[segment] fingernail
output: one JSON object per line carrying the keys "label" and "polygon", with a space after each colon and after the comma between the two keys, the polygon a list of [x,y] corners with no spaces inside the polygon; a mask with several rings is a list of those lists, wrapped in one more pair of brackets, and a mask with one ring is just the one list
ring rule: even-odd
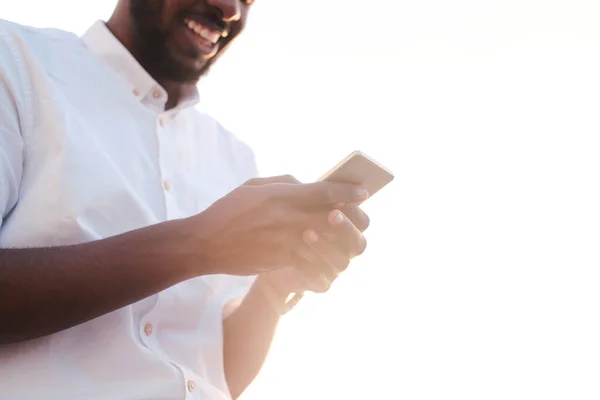
{"label": "fingernail", "polygon": [[333,216],[332,214],[331,222],[335,225],[339,224],[343,222],[344,218],[343,214],[339,211],[334,211]]}
{"label": "fingernail", "polygon": [[318,236],[316,232],[311,230],[308,230],[306,234],[306,239],[310,242],[314,243],[318,241]]}
{"label": "fingernail", "polygon": [[369,196],[369,194],[368,190],[364,188],[360,188],[357,192],[357,197],[358,195],[359,200],[367,200]]}

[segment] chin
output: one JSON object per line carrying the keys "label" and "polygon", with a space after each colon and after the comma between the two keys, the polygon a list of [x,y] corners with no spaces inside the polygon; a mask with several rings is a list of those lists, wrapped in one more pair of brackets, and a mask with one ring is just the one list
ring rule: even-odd
{"label": "chin", "polygon": [[162,57],[154,59],[155,63],[147,63],[148,71],[155,79],[184,84],[193,84],[199,81],[202,76],[206,74],[212,59],[210,60],[195,59],[189,55],[175,54],[171,52],[164,52]]}

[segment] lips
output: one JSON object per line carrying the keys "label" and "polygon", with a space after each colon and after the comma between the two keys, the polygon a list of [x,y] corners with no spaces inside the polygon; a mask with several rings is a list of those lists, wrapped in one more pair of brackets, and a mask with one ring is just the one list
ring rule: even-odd
{"label": "lips", "polygon": [[185,19],[184,22],[189,29],[201,38],[213,44],[217,43],[221,36],[221,32],[213,30],[193,20],[189,19]]}
{"label": "lips", "polygon": [[183,21],[184,28],[187,33],[186,35],[189,42],[206,57],[211,57],[219,50],[219,40],[226,35],[225,31],[220,31],[201,23],[194,19],[186,18]]}

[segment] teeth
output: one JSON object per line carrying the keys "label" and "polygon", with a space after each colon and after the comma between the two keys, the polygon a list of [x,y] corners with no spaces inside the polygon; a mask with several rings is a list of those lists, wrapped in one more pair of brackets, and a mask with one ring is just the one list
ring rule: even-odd
{"label": "teeth", "polygon": [[214,44],[216,44],[221,37],[221,33],[209,29],[200,24],[195,21],[186,18],[185,22],[188,28],[199,36],[208,41]]}
{"label": "teeth", "polygon": [[214,45],[220,38],[220,34],[217,32],[211,31],[207,29],[202,29],[199,35],[205,39],[213,43]]}

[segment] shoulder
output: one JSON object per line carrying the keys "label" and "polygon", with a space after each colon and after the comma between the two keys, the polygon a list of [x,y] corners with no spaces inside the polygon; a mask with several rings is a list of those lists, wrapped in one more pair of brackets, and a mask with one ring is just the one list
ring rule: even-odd
{"label": "shoulder", "polygon": [[0,78],[3,82],[2,89],[11,92],[19,109],[30,118],[33,113],[31,104],[36,77],[43,76],[65,62],[65,55],[76,53],[76,48],[83,45],[80,39],[75,34],[55,29],[41,28],[35,28],[0,19]]}
{"label": "shoulder", "polygon": [[[18,65],[22,68],[33,62],[45,60],[60,59],[61,57],[57,56],[57,52],[68,52],[78,47],[83,47],[83,43],[79,37],[73,33],[56,29],[44,28],[36,28],[19,24],[9,21],[0,19],[0,51],[3,57],[0,57],[0,65],[4,66],[11,62]],[[10,56],[8,59],[4,56]]]}
{"label": "shoulder", "polygon": [[73,33],[57,29],[49,28],[36,28],[1,19],[0,20],[0,41],[5,42],[15,42],[24,45],[30,44],[30,45],[47,43],[66,42],[74,43],[80,40],[78,36]]}

